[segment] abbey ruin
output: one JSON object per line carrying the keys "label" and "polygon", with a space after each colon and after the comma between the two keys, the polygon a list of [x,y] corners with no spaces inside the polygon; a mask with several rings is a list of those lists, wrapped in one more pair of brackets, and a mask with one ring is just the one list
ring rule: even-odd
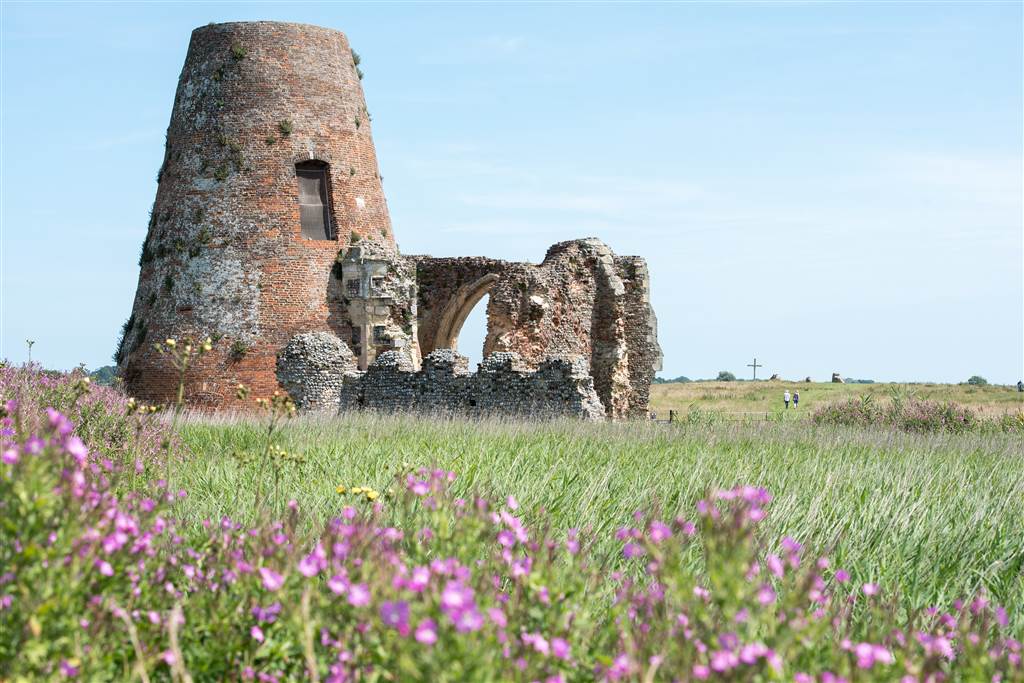
{"label": "abbey ruin", "polygon": [[[590,419],[646,416],[650,383],[661,362],[646,263],[640,257],[618,256],[596,238],[567,241],[552,246],[539,264],[508,262],[490,258],[441,258],[400,254],[391,227],[362,90],[358,63],[342,32],[287,22],[209,24],[193,32],[174,102],[156,198],[142,251],[136,297],[116,358],[129,393],[148,401],[168,401],[176,392],[179,378],[152,344],[170,337],[214,340],[214,352],[203,357],[189,374],[185,397],[195,406],[230,407],[236,404],[235,386],[245,383],[257,396],[286,389],[302,409],[332,412],[361,408],[489,414],[572,415]],[[459,332],[473,307],[488,293],[485,359],[475,374],[456,351]]]}

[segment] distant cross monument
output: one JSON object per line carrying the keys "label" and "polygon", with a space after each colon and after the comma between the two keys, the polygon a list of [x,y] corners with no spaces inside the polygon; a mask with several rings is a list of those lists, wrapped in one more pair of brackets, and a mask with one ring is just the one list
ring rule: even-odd
{"label": "distant cross monument", "polygon": [[753,380],[756,381],[756,372],[758,367],[763,367],[763,365],[757,363],[756,356],[752,364],[747,364],[747,366],[753,368]]}

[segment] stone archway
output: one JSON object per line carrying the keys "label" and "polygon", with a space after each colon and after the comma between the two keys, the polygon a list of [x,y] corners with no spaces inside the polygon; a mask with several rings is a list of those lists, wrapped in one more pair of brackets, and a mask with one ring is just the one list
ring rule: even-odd
{"label": "stone archway", "polygon": [[432,349],[456,349],[458,336],[469,314],[477,304],[493,287],[500,277],[492,273],[484,276],[473,282],[458,289],[453,297],[446,305],[442,313]]}

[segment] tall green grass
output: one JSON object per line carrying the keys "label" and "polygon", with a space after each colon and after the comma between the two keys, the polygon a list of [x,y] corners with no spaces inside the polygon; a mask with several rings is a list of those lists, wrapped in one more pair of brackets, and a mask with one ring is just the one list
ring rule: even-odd
{"label": "tall green grass", "polygon": [[[327,520],[348,502],[335,486],[370,486],[387,494],[394,470],[403,463],[441,467],[457,471],[456,492],[515,496],[529,513],[528,519],[561,528],[580,527],[609,554],[617,547],[611,536],[638,508],[654,501],[668,515],[694,516],[694,503],[708,488],[747,484],[765,486],[775,497],[766,526],[775,543],[788,535],[822,552],[832,549],[833,561],[849,570],[855,580],[893,587],[914,606],[945,604],[983,586],[1005,605],[1024,604],[1024,445],[1019,436],[995,434],[923,435],[817,427],[804,423],[683,425],[484,422],[359,415],[340,418],[299,417],[281,432],[281,446],[304,455],[304,463],[282,472],[276,504],[295,498],[313,520]],[[191,416],[182,422],[181,435],[189,454],[176,469],[173,482],[190,493],[183,509],[194,519],[229,517],[255,522],[257,467],[241,464],[231,453],[258,450],[265,431],[261,424],[244,418]],[[264,482],[261,497],[274,495]]]}

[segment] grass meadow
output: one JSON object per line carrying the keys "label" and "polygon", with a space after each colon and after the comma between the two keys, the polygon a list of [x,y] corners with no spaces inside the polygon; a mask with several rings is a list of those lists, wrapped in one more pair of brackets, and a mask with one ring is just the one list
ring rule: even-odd
{"label": "grass meadow", "polygon": [[667,419],[669,409],[684,415],[692,410],[711,411],[730,416],[745,415],[749,417],[777,414],[784,409],[783,392],[788,389],[791,393],[797,390],[801,396],[798,410],[789,409],[790,416],[808,416],[816,408],[829,403],[868,395],[880,401],[898,395],[904,398],[941,402],[952,401],[969,407],[986,417],[993,417],[1024,410],[1024,394],[1017,391],[1015,386],[920,383],[916,384],[881,383],[867,384],[809,383],[794,381],[722,382],[712,381],[656,384],[651,387],[651,409]]}
{"label": "grass meadow", "polygon": [[279,394],[248,415],[156,411],[76,375],[43,374],[33,367],[0,369],[0,680],[283,681],[624,681],[695,680],[831,682],[877,680],[1024,681],[1021,637],[1024,631],[1024,441],[1014,421],[927,432],[817,422],[786,413],[774,419],[719,419],[716,410],[695,410],[679,423],[466,420],[396,415],[295,416],[290,399]]}
{"label": "grass meadow", "polygon": [[[745,484],[765,487],[775,496],[764,524],[766,536],[777,542],[789,535],[819,552],[827,552],[859,582],[883,584],[897,590],[901,599],[917,607],[948,603],[983,586],[1005,605],[1024,605],[1024,449],[1019,435],[995,433],[925,435],[819,427],[800,420],[777,422],[723,422],[694,425],[477,422],[398,416],[359,415],[339,418],[296,417],[280,433],[281,446],[302,456],[305,462],[282,470],[276,495],[266,483],[257,497],[257,482],[269,474],[239,463],[232,453],[257,450],[266,433],[261,423],[240,417],[195,415],[185,419],[179,432],[190,455],[176,469],[173,484],[189,491],[184,510],[195,519],[230,517],[252,522],[269,495],[280,512],[288,499],[300,500],[310,525],[335,517],[351,496],[336,494],[336,486],[368,486],[381,491],[386,501],[395,470],[404,465],[441,467],[459,473],[453,489],[458,496],[480,491],[495,498],[516,495],[530,524],[547,524],[557,529],[579,528],[598,541],[598,552],[612,558],[622,547],[613,539],[613,530],[629,523],[635,510],[654,504],[668,516],[694,517],[694,503],[710,489]],[[686,560],[697,568],[702,558],[693,551]]]}

